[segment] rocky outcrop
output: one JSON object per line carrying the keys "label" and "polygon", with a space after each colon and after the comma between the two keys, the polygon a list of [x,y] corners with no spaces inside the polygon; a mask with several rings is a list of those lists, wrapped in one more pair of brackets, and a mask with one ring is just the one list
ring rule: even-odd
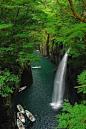
{"label": "rocky outcrop", "polygon": [[20,86],[22,87],[23,86],[30,86],[33,82],[32,74],[31,67],[27,65],[28,66],[24,68],[21,75],[21,82]]}

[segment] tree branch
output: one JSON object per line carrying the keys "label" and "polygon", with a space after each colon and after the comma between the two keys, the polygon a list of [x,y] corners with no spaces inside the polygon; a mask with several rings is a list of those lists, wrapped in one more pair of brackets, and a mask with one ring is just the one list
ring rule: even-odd
{"label": "tree branch", "polygon": [[81,85],[83,86],[75,86],[74,88],[86,87],[86,85]]}
{"label": "tree branch", "polygon": [[57,1],[57,2],[63,11],[70,16],[75,18],[75,16],[71,14],[70,14],[59,4],[58,0]]}
{"label": "tree branch", "polygon": [[[57,2],[63,11],[70,16],[76,18],[85,23],[86,23],[86,19],[82,16],[78,14],[75,10],[73,5],[72,0],[68,0],[72,11],[74,15],[70,14],[59,4],[59,0],[57,0]],[[83,1],[86,6],[86,2],[83,0]]]}
{"label": "tree branch", "polygon": [[72,0],[68,0],[72,11],[75,17],[85,23],[86,23],[86,19],[80,15],[76,12],[73,5]]}

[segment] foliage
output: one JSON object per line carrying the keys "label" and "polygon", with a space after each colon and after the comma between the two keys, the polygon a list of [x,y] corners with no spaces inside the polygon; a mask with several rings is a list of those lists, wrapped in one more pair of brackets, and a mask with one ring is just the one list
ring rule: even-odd
{"label": "foliage", "polygon": [[[61,34],[61,36],[62,36],[64,37],[59,37],[58,36],[57,41],[62,42],[63,42],[64,46],[65,44],[65,48],[66,48],[70,47],[71,49],[69,53],[70,56],[71,54],[74,59],[74,57],[78,57],[78,56],[86,54],[85,49],[85,40],[86,40],[84,36],[85,36],[86,31],[85,26],[86,28],[86,24],[84,23],[79,24],[81,23],[77,24],[71,25],[71,28],[66,27],[66,26],[61,28],[60,30]],[[66,33],[65,31],[66,29]]]}
{"label": "foliage", "polygon": [[[77,80],[78,84],[85,85],[86,85],[86,70],[83,70],[81,74],[79,75],[78,76]],[[78,93],[81,92],[86,93],[86,87],[83,87],[78,89]]]}
{"label": "foliage", "polygon": [[78,84],[79,84],[83,85],[81,84],[85,85],[86,83],[86,70],[85,70],[79,75],[78,76],[78,80],[77,78]]}
{"label": "foliage", "polygon": [[[1,32],[1,41],[2,45],[1,50],[1,55],[2,53],[4,60],[6,56],[6,60],[7,59],[9,58],[9,54],[12,54],[10,55],[15,56],[14,59],[16,61],[19,63],[24,62],[26,61],[27,63],[30,59],[30,58],[34,57],[32,52],[35,47],[34,45],[37,44],[39,44],[39,41],[37,41],[35,29],[33,32],[33,26],[34,22],[38,22],[37,21],[35,18],[33,21],[33,17],[34,17],[32,13],[31,8],[28,8],[29,5],[27,4],[25,4],[29,2],[30,1],[25,1],[23,0],[18,2],[14,0],[15,1],[11,1],[7,3],[6,2],[6,6],[3,2],[1,5],[3,12],[1,12],[3,17],[1,17],[1,23],[4,22],[4,24],[1,24],[1,28],[0,26]],[[30,30],[29,27],[27,30],[26,26],[30,26]],[[29,9],[30,11],[30,17],[29,14]],[[3,18],[6,16],[6,17],[4,20]],[[19,5],[21,2],[21,6]],[[13,3],[14,5],[14,6],[12,5]],[[10,13],[11,10],[11,15]],[[16,5],[17,3],[17,7]],[[14,10],[15,8],[15,12]],[[32,24],[32,28],[31,26]],[[15,58],[16,56],[16,60]],[[22,5],[23,4],[25,5]]]}
{"label": "foliage", "polygon": [[[25,67],[24,65],[25,63],[29,65],[33,62],[38,60],[36,59],[40,58],[34,54],[33,51],[35,48],[36,50],[36,46],[41,43],[42,35],[41,37],[40,34],[40,30],[43,26],[43,24],[45,17],[46,14],[42,11],[39,8],[40,2],[32,0],[18,0],[20,1],[14,0],[3,0],[1,1],[0,2],[0,45],[0,66],[1,74],[3,73],[3,76],[1,75],[1,84],[2,90],[0,90],[1,96],[3,97],[7,96],[11,93],[13,93],[14,85],[14,84],[16,85],[17,83],[18,82],[14,83],[16,78],[16,82],[17,81],[17,77],[16,74],[19,76],[21,70],[20,69]],[[13,78],[13,81],[10,81],[11,77]],[[9,70],[7,71],[3,71],[6,69],[5,68]],[[39,13],[43,15],[40,17]],[[41,38],[39,38],[40,36]],[[9,72],[9,76],[8,74]]]}
{"label": "foliage", "polygon": [[86,101],[83,101],[82,104],[77,104],[76,102],[74,106],[70,105],[70,104],[67,100],[64,104],[64,106],[62,110],[62,114],[57,115],[56,117],[60,119],[58,119],[59,124],[58,127],[55,128],[62,128],[77,129],[85,129],[86,125]]}
{"label": "foliage", "polygon": [[18,85],[19,80],[18,76],[15,75],[11,73],[6,69],[4,71],[0,71],[0,95],[3,97],[9,96],[12,92],[13,94],[14,87],[12,86]]}

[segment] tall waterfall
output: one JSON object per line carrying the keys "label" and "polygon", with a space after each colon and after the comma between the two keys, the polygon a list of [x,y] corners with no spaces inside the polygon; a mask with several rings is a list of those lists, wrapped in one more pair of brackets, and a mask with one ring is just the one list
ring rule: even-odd
{"label": "tall waterfall", "polygon": [[55,78],[54,83],[54,88],[52,98],[52,103],[50,105],[53,107],[51,108],[58,109],[60,107],[62,107],[63,99],[64,92],[65,88],[65,77],[66,69],[68,54],[67,53],[69,52],[69,48],[68,50],[65,54],[62,60],[59,65],[58,69],[57,69]]}

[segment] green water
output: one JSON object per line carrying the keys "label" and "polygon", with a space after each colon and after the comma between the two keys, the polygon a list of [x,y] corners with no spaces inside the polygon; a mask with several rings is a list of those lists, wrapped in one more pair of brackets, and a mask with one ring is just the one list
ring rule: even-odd
{"label": "green water", "polygon": [[50,62],[50,61],[46,59],[42,56],[41,55],[40,62],[38,63],[34,63],[34,66],[38,65],[41,66],[41,69],[32,69],[33,80],[33,84],[22,92],[23,93],[18,93],[15,99],[15,108],[17,113],[16,105],[20,103],[26,111],[27,110],[28,110],[35,116],[36,120],[34,123],[31,123],[24,114],[26,120],[25,127],[25,129],[55,129],[55,126],[56,128],[58,124],[57,119],[55,115],[58,114],[58,111],[54,111],[51,107],[50,104],[52,100],[52,96],[54,83],[55,73],[54,74],[53,70],[55,67],[55,65]]}

